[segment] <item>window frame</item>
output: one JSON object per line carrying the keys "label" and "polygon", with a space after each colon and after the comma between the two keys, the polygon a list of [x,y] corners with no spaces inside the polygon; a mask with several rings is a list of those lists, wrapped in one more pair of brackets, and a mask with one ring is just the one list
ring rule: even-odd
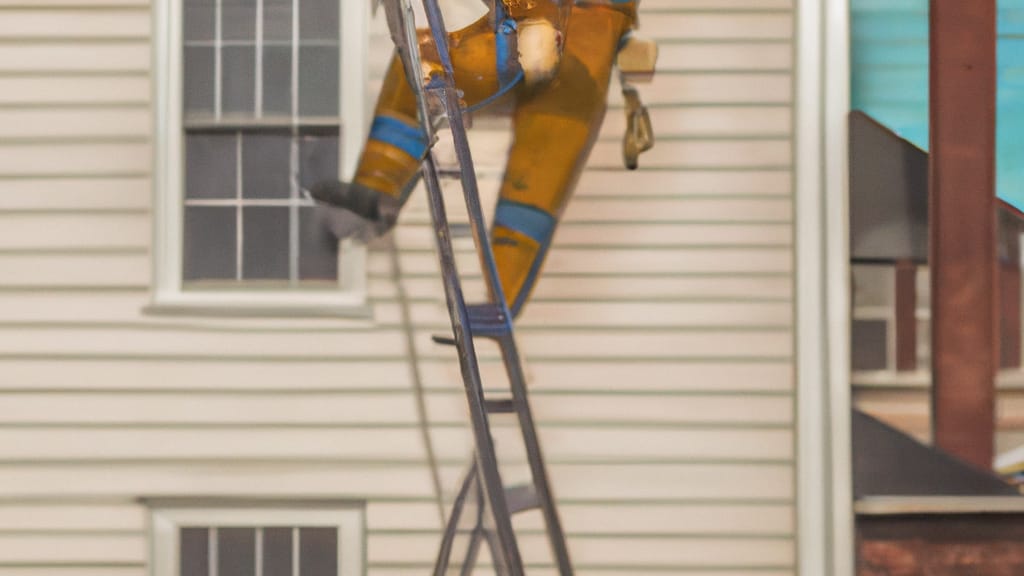
{"label": "window frame", "polygon": [[337,528],[338,576],[364,576],[367,568],[366,551],[366,518],[365,503],[341,501],[222,501],[158,499],[143,502],[149,506],[150,576],[179,576],[180,568],[179,556],[180,528],[186,526],[218,527],[222,526],[264,528],[270,526]]}
{"label": "window frame", "polygon": [[[366,246],[358,242],[344,239],[339,246],[338,290],[279,289],[275,290],[220,289],[216,290],[185,290],[183,283],[184,198],[184,129],[183,2],[179,0],[153,0],[153,99],[154,103],[153,150],[153,229],[151,312],[181,312],[202,314],[267,316],[324,315],[365,318],[371,313],[367,300]],[[368,3],[363,1],[337,0],[339,4],[340,33],[339,112],[341,118],[339,170],[344,178],[354,173],[368,127],[369,101],[367,92],[370,14]]]}

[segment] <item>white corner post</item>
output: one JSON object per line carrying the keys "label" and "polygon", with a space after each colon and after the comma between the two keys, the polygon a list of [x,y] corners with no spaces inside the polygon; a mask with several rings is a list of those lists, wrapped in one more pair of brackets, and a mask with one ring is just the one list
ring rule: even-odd
{"label": "white corner post", "polygon": [[797,453],[797,562],[801,576],[854,576],[855,561],[852,498],[851,410],[849,343],[850,282],[848,236],[848,157],[847,116],[850,108],[849,57],[849,8],[847,0],[797,0],[797,41],[795,55],[796,261]]}

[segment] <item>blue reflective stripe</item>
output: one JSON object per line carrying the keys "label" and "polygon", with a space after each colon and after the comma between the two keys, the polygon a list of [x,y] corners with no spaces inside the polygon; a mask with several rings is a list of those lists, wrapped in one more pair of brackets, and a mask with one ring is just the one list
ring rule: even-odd
{"label": "blue reflective stripe", "polygon": [[523,234],[542,245],[550,241],[556,222],[555,217],[538,208],[520,203],[502,199],[497,206],[495,216],[495,223]]}
{"label": "blue reflective stripe", "polygon": [[514,19],[508,18],[503,21],[497,26],[495,39],[496,47],[496,64],[499,80],[499,90],[504,87],[513,85],[518,71],[518,54],[513,54],[513,42],[517,35],[517,24]]}
{"label": "blue reflective stripe", "polygon": [[370,139],[392,145],[402,150],[414,158],[419,159],[424,157],[427,149],[426,138],[419,128],[410,126],[397,119],[386,116],[377,116],[374,120],[370,132]]}

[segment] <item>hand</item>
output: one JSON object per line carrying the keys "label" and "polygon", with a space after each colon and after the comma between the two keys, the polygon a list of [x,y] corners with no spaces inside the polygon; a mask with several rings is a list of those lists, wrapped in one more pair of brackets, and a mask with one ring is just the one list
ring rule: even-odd
{"label": "hand", "polygon": [[561,59],[562,43],[562,34],[552,23],[545,19],[528,19],[518,22],[518,41],[519,61],[524,74],[524,79],[527,85],[535,85],[549,81],[555,76]]}

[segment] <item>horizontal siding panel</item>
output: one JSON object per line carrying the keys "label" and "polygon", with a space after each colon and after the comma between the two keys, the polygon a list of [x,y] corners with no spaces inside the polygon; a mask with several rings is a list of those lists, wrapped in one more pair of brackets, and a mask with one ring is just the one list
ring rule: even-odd
{"label": "horizontal siding panel", "polygon": [[211,426],[246,425],[292,425],[415,424],[417,417],[412,394],[331,393],[285,394],[254,394],[235,395],[223,393],[183,395],[179,393],[86,393],[56,392],[45,394],[7,394],[4,401],[11,414],[3,420],[5,425],[72,425],[133,426],[204,425]]}
{"label": "horizontal siding panel", "polygon": [[[760,10],[784,10],[793,8],[793,0],[643,0],[641,13],[669,11],[704,10],[713,10],[727,13],[731,11]],[[650,15],[655,18],[655,13]]]}
{"label": "horizontal siding panel", "polygon": [[46,39],[57,37],[64,39],[105,39],[144,38],[149,36],[151,15],[148,9],[127,7],[123,9],[67,10],[42,10],[14,9],[4,10],[0,23],[0,36],[9,39],[31,40],[39,38]]}
{"label": "horizontal siding panel", "polygon": [[398,330],[382,330],[355,337],[349,332],[319,334],[313,344],[307,334],[298,333],[251,333],[243,330],[221,331],[191,330],[173,327],[159,330],[69,328],[47,329],[31,328],[9,329],[0,328],[0,354],[46,354],[58,350],[64,353],[76,355],[106,354],[170,356],[175,355],[265,357],[299,356],[317,358],[359,358],[369,356],[401,356],[404,352],[404,340]]}
{"label": "horizontal siding panel", "polygon": [[[728,539],[632,538],[626,544],[620,541],[611,546],[608,539],[576,537],[568,540],[574,564],[585,566],[607,565],[646,568],[702,567],[706,568],[723,567],[765,566],[776,567],[793,565],[794,560],[794,543],[787,541],[733,538]],[[397,549],[410,561],[428,562],[436,556],[437,537],[433,536],[406,535],[394,536],[373,535],[369,538],[367,552],[369,562],[381,562],[393,557]],[[525,564],[550,562],[549,545],[545,537],[538,535],[520,536],[518,542]]]}
{"label": "horizontal siding panel", "polygon": [[[676,462],[690,460],[725,462],[773,461],[780,462],[792,460],[793,432],[777,430],[657,430],[616,427],[611,429],[591,428],[542,428],[540,434],[548,464],[572,462],[613,462],[620,464],[635,462]],[[431,434],[441,458],[451,461],[458,461],[472,454],[473,443],[469,430],[447,429],[434,429]],[[507,428],[492,429],[504,464],[515,462],[525,463],[527,459],[519,431]]]}
{"label": "horizontal siding panel", "polygon": [[151,163],[152,150],[149,144],[89,143],[91,144],[44,144],[0,145],[0,175],[31,176],[56,176],[69,173],[78,174],[125,174],[148,173]]}
{"label": "horizontal siding panel", "polygon": [[31,287],[50,286],[54,287],[81,286],[106,287],[140,287],[150,285],[151,271],[149,256],[144,253],[104,254],[79,254],[39,253],[35,254],[0,254],[0,284],[9,287]]}
{"label": "horizontal siding panel", "polygon": [[[792,101],[792,78],[790,74],[766,73],[735,74],[731,73],[708,73],[674,74],[666,73],[655,76],[653,83],[639,87],[644,103],[650,105],[708,104],[765,104],[790,105]],[[622,106],[622,95],[614,90],[609,93],[609,103],[613,106]]]}
{"label": "horizontal siding panel", "polygon": [[123,73],[132,72],[148,74],[152,63],[149,42],[83,44],[66,42],[62,29],[59,34],[62,38],[60,42],[17,44],[5,46],[4,51],[0,53],[0,74],[13,72],[37,74],[45,72],[116,72]]}
{"label": "horizontal siding panel", "polygon": [[[37,360],[3,359],[5,377],[0,384],[0,391],[7,389],[31,390],[37,389],[88,390],[208,390],[212,389],[245,391],[254,390],[281,391],[312,390],[340,390],[372,387],[377,390],[407,389],[411,385],[408,367],[403,363],[362,361],[339,363],[304,359],[300,362],[273,361],[257,358],[248,361],[215,358],[208,362],[150,359],[61,359],[59,363],[48,358]],[[159,379],[154,379],[153,374],[159,374]]]}
{"label": "horizontal siding panel", "polygon": [[151,217],[145,213],[131,214],[80,214],[70,213],[48,214],[42,213],[20,214],[0,213],[0,250],[11,249],[62,249],[70,251],[99,248],[132,248],[142,250],[148,249],[151,235]]}
{"label": "horizontal siding panel", "polygon": [[71,566],[57,566],[47,565],[44,561],[37,565],[3,566],[4,576],[146,576],[152,573],[144,564],[135,565],[113,566],[109,565],[103,566],[87,566],[83,565]]}
{"label": "horizontal siding panel", "polygon": [[[709,278],[670,278],[646,276],[562,276],[547,274],[542,276],[524,312],[524,318],[530,316],[533,303],[549,300],[563,301],[574,299],[613,301],[662,299],[677,300],[718,300],[722,299],[787,300],[792,297],[792,282],[789,278],[720,276]],[[442,293],[439,278],[404,278],[403,285],[410,298],[425,299],[438,299]],[[482,293],[482,279],[471,279],[463,284],[468,293]]]}
{"label": "horizontal siding panel", "polygon": [[[526,359],[527,379],[534,396],[562,391],[602,392],[641,391],[651,392],[708,391],[741,393],[756,392],[785,393],[793,390],[793,367],[787,362],[770,363],[764,362],[741,363],[726,361],[690,362],[680,359],[659,362],[603,361],[598,362],[578,361],[553,363],[530,357]],[[420,363],[419,368],[424,384],[433,388],[447,388],[458,391],[462,390],[458,364],[453,358],[447,361]],[[481,369],[485,382],[503,384],[504,368],[498,362],[482,362]]]}
{"label": "horizontal siding panel", "polygon": [[789,199],[727,199],[704,198],[700,199],[662,200],[633,199],[629,200],[605,200],[591,199],[571,204],[564,214],[564,223],[595,222],[633,222],[637,223],[675,221],[719,222],[725,224],[748,222],[758,222],[787,223],[792,220],[793,208]]}
{"label": "horizontal siding panel", "polygon": [[430,474],[425,466],[349,466],[342,464],[279,462],[226,465],[215,463],[160,464],[152,465],[98,463],[90,465],[66,464],[5,467],[0,478],[0,488],[7,499],[79,497],[121,497],[126,494],[141,496],[209,496],[305,498],[432,498]]}
{"label": "horizontal siding panel", "polygon": [[[368,531],[373,532],[391,530],[398,531],[421,530],[439,530],[443,525],[437,502],[393,502],[369,501],[366,507],[366,520]],[[447,506],[444,511],[447,515]]]}
{"label": "horizontal siding panel", "polygon": [[[89,104],[150,105],[150,82],[148,78],[133,75],[101,77],[64,75],[60,77],[0,77],[0,106],[76,105]],[[74,90],[69,90],[68,86],[74,86]]]}
{"label": "horizontal siding panel", "polygon": [[[657,146],[666,139],[679,138],[711,138],[779,136],[791,132],[792,112],[789,108],[775,107],[696,107],[670,107],[649,109]],[[626,116],[623,110],[613,109],[607,113],[600,134],[601,139],[621,140],[626,130]],[[632,173],[633,180],[641,179],[640,173]]]}
{"label": "horizontal siding panel", "polygon": [[[565,302],[554,303],[534,302],[530,304],[532,314],[518,325],[524,328],[541,327],[568,327],[601,326],[682,328],[710,326],[717,327],[788,327],[792,322],[793,311],[791,305],[784,303],[627,303],[599,303]],[[411,307],[411,316],[414,324],[441,327],[446,326],[449,318],[447,308],[441,304],[416,304]]]}
{"label": "horizontal siding panel", "polygon": [[[709,359],[766,358],[789,359],[792,354],[791,334],[787,331],[731,330],[701,331],[631,331],[627,332],[584,330],[565,330],[542,332],[520,330],[518,336],[521,350],[528,361],[556,358],[597,361],[610,358],[623,359],[686,358]],[[431,339],[432,332],[418,332],[416,338],[418,354],[431,358],[445,358],[451,349],[434,344]],[[480,343],[476,346],[483,357],[497,357],[498,351],[487,343]]]}
{"label": "horizontal siding panel", "polygon": [[0,210],[82,211],[97,210],[145,210],[150,206],[152,191],[150,179],[141,177],[101,178],[81,178],[57,177],[4,181],[0,187]]}
{"label": "horizontal siding panel", "polygon": [[[326,462],[345,460],[423,462],[423,444],[419,431],[414,428],[389,429],[258,429],[241,427],[229,430],[163,430],[123,428],[103,430],[73,429],[0,430],[0,459],[20,461],[80,462],[122,460],[132,461],[191,460],[218,460],[226,464],[239,460],[322,460]],[[337,424],[351,423],[353,415],[338,411]],[[324,422],[322,413],[312,418]],[[366,402],[356,401],[355,405],[366,407]],[[404,406],[397,406],[401,414],[405,414]],[[250,403],[240,402],[241,407]]]}
{"label": "horizontal siding panel", "polygon": [[51,535],[3,535],[0,539],[0,570],[6,564],[41,563],[63,564],[118,563],[145,563],[147,556],[147,543],[144,535]]}
{"label": "horizontal siding panel", "polygon": [[146,511],[142,506],[126,504],[67,505],[49,504],[36,505],[0,504],[0,531],[5,533],[14,532],[52,531],[57,532],[119,531],[124,532],[130,531],[141,532],[146,529]]}
{"label": "horizontal siding panel", "polygon": [[[770,246],[791,245],[793,237],[792,227],[788,222],[765,224],[680,224],[648,223],[641,227],[631,224],[603,223],[589,223],[566,221],[556,231],[555,244],[565,247],[602,247],[610,245],[628,247],[736,246],[749,245]],[[433,227],[426,225],[409,225],[395,231],[395,238],[398,246],[403,249],[434,250]],[[581,200],[572,206],[571,211],[580,219],[591,216]],[[616,216],[594,208],[593,216],[607,218]]]}
{"label": "horizontal siding panel", "polygon": [[793,18],[791,14],[751,13],[723,14],[697,12],[684,14],[662,13],[657,16],[643,19],[641,29],[644,37],[669,41],[683,39],[689,41],[733,39],[748,40],[754,39],[789,41],[793,35]]}
{"label": "horizontal siding panel", "polygon": [[[789,248],[775,249],[680,249],[648,250],[610,249],[600,251],[564,248],[553,246],[546,264],[547,273],[564,274],[692,274],[723,274],[786,273],[792,270],[792,252]],[[406,274],[436,275],[439,269],[436,257],[432,254],[402,254],[401,265]],[[461,254],[457,259],[460,270],[474,271],[478,265],[476,258],[473,254]]]}
{"label": "horizontal siding panel", "polygon": [[[652,149],[644,153],[640,160],[642,166],[653,168],[753,168],[788,166],[792,161],[792,143],[787,140],[684,141],[661,140]],[[596,144],[590,157],[589,166],[597,168],[618,168],[622,166],[621,143],[601,141]]]}
{"label": "horizontal siding panel", "polygon": [[577,194],[581,196],[654,195],[677,196],[689,194],[712,195],[770,195],[791,194],[793,185],[791,171],[786,170],[734,171],[679,170],[661,170],[652,175],[656,181],[646,183],[642,186],[637,186],[638,174],[645,174],[642,166],[636,173],[623,170],[603,171],[585,171],[581,178]]}
{"label": "horizontal siding panel", "polygon": [[0,109],[0,138],[44,139],[81,138],[147,138],[151,131],[151,119],[149,110],[140,108],[120,109],[109,110],[105,109],[72,108],[70,109],[47,110],[25,109],[15,111]]}
{"label": "horizontal siding panel", "polygon": [[[561,394],[541,388],[532,398],[534,416],[541,425],[572,424],[588,426],[604,425],[613,433],[620,427],[658,427],[657,431],[648,432],[655,436],[663,432],[665,427],[676,425],[724,427],[728,426],[769,428],[789,426],[793,419],[793,399],[788,396],[745,396],[741,395],[723,396],[691,394],[675,395],[664,393],[631,393],[625,383],[614,393]],[[466,398],[453,389],[452,393],[431,393],[426,400],[431,423],[463,423],[466,419]]]}
{"label": "horizontal siding panel", "polygon": [[[672,72],[698,71],[753,70],[763,71],[774,70],[787,71],[793,68],[794,55],[792,45],[786,41],[775,44],[755,43],[710,43],[706,44],[692,43],[678,44],[663,42],[659,45],[659,62],[657,70]],[[648,36],[645,20],[639,34],[642,38]],[[661,15],[654,19],[661,19]]]}
{"label": "horizontal siding panel", "polygon": [[[639,504],[613,505],[606,503],[597,505],[562,502],[558,508],[566,531],[571,534],[607,534],[611,535],[634,534],[736,534],[774,536],[789,536],[794,528],[795,508],[787,505],[736,505],[656,504]],[[529,514],[529,522],[519,522],[519,515],[515,526],[538,530],[544,528],[540,514]]]}

